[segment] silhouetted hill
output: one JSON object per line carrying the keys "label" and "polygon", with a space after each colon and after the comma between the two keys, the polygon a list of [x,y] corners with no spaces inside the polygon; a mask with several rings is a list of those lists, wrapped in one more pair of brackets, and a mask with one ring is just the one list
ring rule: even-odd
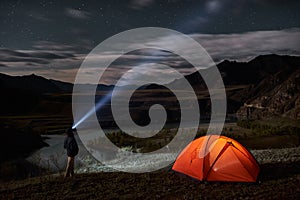
{"label": "silhouetted hill", "polygon": [[[243,62],[231,61],[225,60],[217,65],[218,68],[222,76],[225,86],[235,85],[252,84],[257,84],[268,76],[276,73],[280,71],[284,68],[287,73],[286,76],[296,70],[299,66],[300,61],[300,57],[290,56],[281,56],[273,54],[269,55],[263,55],[259,56],[248,62]],[[199,78],[198,73],[194,73],[186,76],[187,80],[192,84],[199,84]]]}
{"label": "silhouetted hill", "polygon": [[[248,104],[253,107],[264,107],[264,112],[255,111],[257,116],[266,117],[275,114],[279,116],[285,116],[293,118],[299,118],[299,78],[300,57],[290,56],[281,56],[272,54],[259,56],[248,62],[239,62],[226,60],[218,64],[217,66],[221,73],[226,89],[228,105],[228,112],[233,114],[238,111],[239,116],[243,117],[247,116],[247,109],[245,108]],[[0,74],[0,87],[6,94],[5,98],[1,100],[2,105],[7,105],[12,104],[20,110],[29,110],[35,108],[36,112],[43,108],[37,104],[45,99],[45,94],[61,94],[66,93],[70,95],[72,92],[73,84],[54,80],[49,80],[39,76],[34,75],[13,77],[8,75]],[[177,103],[169,99],[173,95],[163,87],[155,84],[151,84],[142,87],[134,94],[138,96],[132,98],[131,106],[137,109],[141,105],[143,110],[150,107],[152,103],[159,103],[157,100],[164,102],[163,98],[169,98],[164,104],[170,108]],[[189,82],[198,95],[200,108],[204,113],[209,114],[210,110],[210,100],[207,88],[199,73],[193,73],[185,77]],[[57,95],[47,97],[48,103],[57,101],[71,104],[71,97],[64,97]],[[111,91],[115,86],[98,85],[97,91]],[[180,79],[167,84],[170,86],[181,86],[181,80]],[[5,106],[2,110],[2,114],[11,110]],[[166,94],[162,94],[161,90],[165,90]],[[47,103],[43,103],[43,107],[47,106]],[[131,87],[124,86],[125,90]],[[175,108],[171,112],[177,112]],[[54,111],[57,106],[53,105]],[[87,84],[82,86],[90,87]],[[144,115],[137,118],[144,118]],[[144,98],[143,102],[140,98]],[[108,114],[111,112],[103,112]],[[19,102],[22,98],[22,103]]]}
{"label": "silhouetted hill", "polygon": [[300,119],[300,64],[297,65],[299,66],[292,69],[288,66],[284,66],[277,72],[273,74],[269,75],[257,84],[252,86],[247,93],[248,99],[246,99],[243,106],[239,109],[237,113],[239,117],[244,118],[253,118],[255,119],[270,118],[278,116],[281,117],[286,117],[296,119]]}
{"label": "silhouetted hill", "polygon": [[26,91],[29,91],[37,94],[50,93],[57,93],[62,91],[62,88],[61,88],[56,84],[54,82],[44,78],[43,77],[32,74],[33,75],[19,76],[11,76],[3,74],[0,74],[0,83],[3,87],[5,86],[12,89],[18,89]]}
{"label": "silhouetted hill", "polygon": [[[11,76],[3,74],[0,74],[0,88],[5,97],[0,99],[0,115],[29,114],[27,113],[36,114],[51,114],[44,111],[48,104],[51,108],[51,102],[66,102],[60,96],[56,96],[54,100],[51,96],[54,94],[72,93],[72,84],[59,81],[51,80],[33,74],[25,76]],[[70,102],[70,99],[66,101]]]}
{"label": "silhouetted hill", "polygon": [[61,92],[63,91],[64,92],[68,92],[68,93],[72,92],[73,88],[73,84],[71,83],[69,83],[61,81],[50,79],[51,82],[58,87]]}
{"label": "silhouetted hill", "polygon": [[40,96],[30,91],[11,87],[6,84],[3,84],[0,80],[0,89],[2,93],[2,98],[0,98],[0,114],[3,115],[10,115],[23,113],[24,114],[29,112],[34,109],[36,105],[40,102]]}
{"label": "silhouetted hill", "polygon": [[14,158],[18,158],[23,156],[27,156],[35,150],[36,150],[45,146],[48,146],[48,144],[44,142],[39,134],[35,133],[29,128],[26,130],[17,130],[16,128],[1,124],[0,125],[0,131],[1,135],[0,146],[0,163]]}
{"label": "silhouetted hill", "polygon": [[257,84],[264,79],[269,76],[275,74],[284,69],[287,73],[286,76],[296,70],[299,66],[300,60],[298,57],[286,56],[280,56],[271,54],[273,55],[269,55],[259,56],[247,63],[241,63],[233,61],[225,61],[217,65],[219,69],[223,74],[223,79],[225,86],[230,85],[253,84]]}
{"label": "silhouetted hill", "polygon": [[[222,76],[227,92],[228,109],[229,113],[234,113],[238,111],[239,117],[247,117],[247,108],[246,110],[244,104],[259,108],[263,106],[263,113],[261,109],[252,108],[256,111],[248,117],[257,118],[271,117],[273,115],[282,116],[299,119],[300,117],[300,88],[300,70],[300,57],[290,56],[281,56],[272,54],[259,56],[248,62],[239,62],[226,60],[218,64],[217,66]],[[203,81],[197,82],[202,77],[199,77],[199,73],[194,73],[185,77],[193,85],[194,89],[205,88]],[[175,80],[173,84],[177,84]]]}

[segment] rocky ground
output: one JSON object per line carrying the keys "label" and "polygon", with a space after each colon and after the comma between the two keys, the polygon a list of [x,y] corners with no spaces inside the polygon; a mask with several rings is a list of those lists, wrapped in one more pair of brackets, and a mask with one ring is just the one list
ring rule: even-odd
{"label": "rocky ground", "polygon": [[296,162],[300,161],[300,147],[293,147],[295,148],[291,148],[273,149],[255,150],[251,150],[251,152],[256,159],[259,163],[260,164],[275,163],[279,163],[284,162],[282,163],[291,162]]}
{"label": "rocky ground", "polygon": [[261,171],[257,183],[229,183],[207,182],[199,182],[167,169],[150,173],[134,174],[119,172],[111,172],[87,173],[77,174],[75,178],[64,179],[62,176],[47,176],[22,180],[18,181],[4,182],[0,183],[0,195],[1,199],[173,199],[273,199],[300,199],[300,147],[295,148],[277,149],[255,150],[251,151],[260,164]]}
{"label": "rocky ground", "polygon": [[171,171],[164,171],[140,174],[119,173],[113,172],[85,174],[80,174],[73,178],[65,180],[62,176],[56,177],[52,176],[48,177],[28,179],[25,181],[20,181],[2,184],[0,190],[1,199],[146,199],[226,199],[300,199],[300,175],[299,162],[296,163],[276,164],[266,164],[261,166],[262,172],[259,182],[250,184],[242,183],[212,183],[214,182],[204,183],[198,182]]}

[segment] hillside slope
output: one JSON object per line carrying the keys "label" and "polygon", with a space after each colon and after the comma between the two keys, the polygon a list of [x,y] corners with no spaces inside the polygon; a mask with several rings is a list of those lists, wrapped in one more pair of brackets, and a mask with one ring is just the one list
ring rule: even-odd
{"label": "hillside slope", "polygon": [[[237,116],[243,118],[264,118],[274,116],[296,119],[300,118],[299,108],[300,84],[299,78],[300,74],[300,57],[272,55],[259,56],[248,62],[239,62],[226,60],[218,64],[217,66],[222,75],[226,90],[228,106],[227,107],[228,114],[233,114],[237,113]],[[34,75],[19,77],[13,77],[6,75],[0,74],[0,88],[6,93],[6,97],[1,99],[1,109],[0,114],[4,115],[8,114],[35,113],[41,112],[45,114],[62,111],[70,113],[70,105],[66,106],[71,103],[72,84],[54,80],[50,80]],[[177,121],[179,109],[178,104],[175,98],[170,98],[173,94],[164,87],[152,84],[147,86],[141,87],[134,95],[131,100],[131,106],[138,112],[131,115],[137,118],[137,123],[142,119],[148,118],[147,116],[148,108],[153,104],[161,102],[167,107],[171,108],[170,121]],[[210,114],[210,98],[206,86],[199,73],[193,73],[185,77],[192,86],[197,95],[202,116]],[[97,90],[105,93],[113,88],[113,86],[98,85]],[[168,85],[180,86],[182,80],[178,79]],[[106,110],[101,112],[110,114],[110,106],[108,101]],[[106,118],[110,119],[112,118],[106,115]],[[47,107],[52,109],[43,109]],[[122,89],[126,90],[127,86]],[[62,95],[69,94],[69,96]]]}
{"label": "hillside slope", "polygon": [[246,118],[259,119],[277,117],[285,117],[293,119],[300,119],[300,59],[296,57],[281,57],[277,58],[277,60],[273,58],[274,64],[271,64],[269,60],[263,60],[266,58],[261,58],[262,61],[256,60],[250,62],[256,63],[260,63],[264,66],[273,66],[272,71],[264,76],[264,78],[258,81],[254,84],[247,88],[247,92],[243,91],[245,95],[244,105],[237,111],[237,115],[241,118]]}

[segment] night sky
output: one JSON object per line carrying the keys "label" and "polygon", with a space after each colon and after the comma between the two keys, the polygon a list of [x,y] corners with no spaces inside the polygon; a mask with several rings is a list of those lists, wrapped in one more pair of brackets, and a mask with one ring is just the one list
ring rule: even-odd
{"label": "night sky", "polygon": [[74,0],[58,1],[27,1],[1,0],[0,5],[0,72],[15,75],[22,75],[34,73],[49,78],[69,81],[73,81],[77,70],[86,54],[98,44],[110,36],[129,29],[141,27],[162,27],[176,30],[191,36],[203,45],[215,61],[219,62],[224,59],[247,60],[261,54],[275,53],[279,54],[300,55],[300,17],[299,13],[300,7],[299,0],[209,0],[124,0],[78,1]]}

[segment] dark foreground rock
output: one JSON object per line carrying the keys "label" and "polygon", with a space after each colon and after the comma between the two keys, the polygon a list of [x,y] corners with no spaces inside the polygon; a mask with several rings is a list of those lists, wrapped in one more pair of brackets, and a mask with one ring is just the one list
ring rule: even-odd
{"label": "dark foreground rock", "polygon": [[20,158],[24,158],[34,151],[43,147],[48,146],[48,144],[43,141],[42,137],[38,134],[31,131],[19,130],[9,126],[0,125],[0,138],[1,136],[0,145],[0,163],[5,162],[3,161],[14,160]]}

